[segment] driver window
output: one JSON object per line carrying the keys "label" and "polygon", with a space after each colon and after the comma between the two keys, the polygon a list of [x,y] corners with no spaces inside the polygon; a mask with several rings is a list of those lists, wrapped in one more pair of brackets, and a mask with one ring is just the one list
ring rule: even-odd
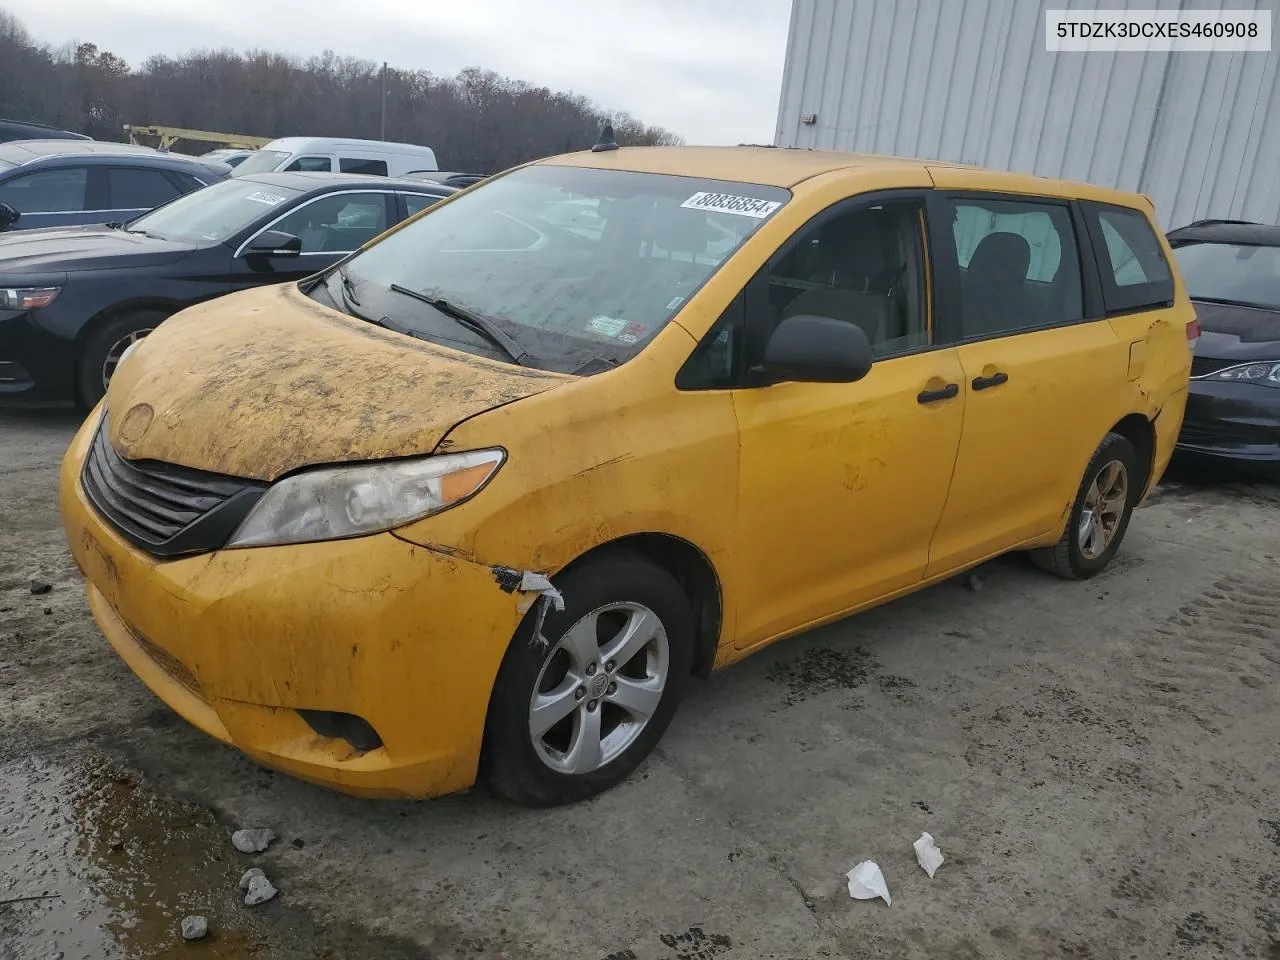
{"label": "driver window", "polygon": [[868,336],[875,357],[888,357],[930,344],[929,312],[925,294],[922,208],[915,202],[889,202],[857,207],[825,219],[798,234],[788,252],[767,274],[769,333],[786,318],[802,315],[829,317],[860,326]]}
{"label": "driver window", "polygon": [[387,229],[386,201],[384,193],[331,194],[301,207],[274,224],[273,229],[299,237],[302,241],[302,253],[346,253],[354,250],[378,236]]}

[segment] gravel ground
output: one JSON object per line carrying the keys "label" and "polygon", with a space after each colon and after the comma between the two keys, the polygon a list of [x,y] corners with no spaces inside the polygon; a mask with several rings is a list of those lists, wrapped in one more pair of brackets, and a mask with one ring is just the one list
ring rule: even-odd
{"label": "gravel ground", "polygon": [[[55,498],[57,462],[76,425],[67,413],[2,412],[0,416],[0,960],[184,956],[286,958],[580,958],[584,960],[680,960],[837,957],[1280,958],[1280,488],[1243,482],[1168,482],[1136,516],[1121,554],[1107,573],[1084,585],[1057,581],[1010,557],[984,567],[978,593],[954,582],[780,644],[694,688],[657,753],[623,787],[575,808],[526,812],[478,792],[424,803],[367,802],[326,792],[261,769],[188,727],[151,696],[111,652],[88,615],[79,578],[64,549]],[[864,858],[881,864],[895,902],[849,900],[843,874]],[[261,907],[245,908],[236,880],[248,866],[262,866],[281,894]],[[280,838],[263,854],[241,855],[229,843],[234,828],[269,826]],[[917,867],[911,844],[928,829],[947,858],[932,881]],[[184,945],[178,923],[189,913],[209,918],[208,939]],[[32,579],[53,585],[48,594],[32,595]]]}

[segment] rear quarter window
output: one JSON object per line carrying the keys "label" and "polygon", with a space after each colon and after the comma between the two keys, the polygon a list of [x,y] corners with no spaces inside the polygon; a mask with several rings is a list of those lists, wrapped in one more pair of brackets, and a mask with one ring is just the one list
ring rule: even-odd
{"label": "rear quarter window", "polygon": [[1139,211],[1127,208],[1089,202],[1083,206],[1101,277],[1104,305],[1108,315],[1164,308],[1172,305],[1174,293],[1172,274],[1158,237],[1148,218]]}

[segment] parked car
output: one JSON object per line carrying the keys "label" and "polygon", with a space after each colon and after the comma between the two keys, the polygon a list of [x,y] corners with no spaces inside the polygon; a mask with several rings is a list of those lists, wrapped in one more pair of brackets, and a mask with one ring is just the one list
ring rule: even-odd
{"label": "parked car", "polygon": [[94,224],[128,220],[184,194],[225,178],[231,172],[227,164],[201,161],[140,146],[92,141],[28,140],[0,144],[0,231]]}
{"label": "parked car", "polygon": [[86,135],[64,130],[51,126],[34,122],[13,120],[0,118],[0,142],[7,142],[17,140],[30,140],[34,139],[43,140],[51,139],[68,140],[92,140]]}
{"label": "parked car", "polygon": [[[184,311],[142,342],[120,365],[104,401],[72,441],[60,475],[65,528],[99,625],[129,667],[184,718],[263,763],[342,790],[373,795],[432,795],[469,787],[479,774],[501,794],[532,805],[579,799],[619,782],[654,748],[692,675],[727,665],[781,638],[937,582],[1007,551],[1029,550],[1040,565],[1068,579],[1093,577],[1114,557],[1136,506],[1169,463],[1185,402],[1195,319],[1145,197],[1091,186],[925,161],[779,149],[622,148],[542,160],[466,191],[308,280],[245,292]],[[587,202],[602,226],[595,234],[556,225],[550,209]],[[1115,271],[1131,254],[1142,265],[1142,282],[1120,284]]]}
{"label": "parked car", "polygon": [[435,171],[437,164],[433,149],[422,146],[390,142],[348,139],[289,137],[275,140],[260,149],[236,169],[236,176],[276,171],[329,171],[398,177],[421,171]]}
{"label": "parked car", "polygon": [[1202,331],[1193,357],[1190,393],[1177,450],[1191,458],[1229,463],[1280,478],[1280,226],[1228,220],[1202,220],[1171,232],[1168,237],[1198,315]]}
{"label": "parked car", "polygon": [[482,175],[448,171],[440,171],[428,172],[424,171],[406,175],[411,179],[418,179],[439,182],[449,186],[464,188],[486,179],[488,175]]}
{"label": "parked car", "polygon": [[214,161],[224,163],[234,168],[253,155],[256,151],[247,149],[227,148],[219,148],[200,155],[200,159],[207,161]]}
{"label": "parked car", "polygon": [[193,304],[237,290],[301,278],[338,261],[391,226],[455,191],[442,185],[352,175],[292,173],[230,179],[182,198],[118,227],[65,228],[0,235],[0,396],[78,401],[87,407],[99,401],[124,351],[170,315]]}

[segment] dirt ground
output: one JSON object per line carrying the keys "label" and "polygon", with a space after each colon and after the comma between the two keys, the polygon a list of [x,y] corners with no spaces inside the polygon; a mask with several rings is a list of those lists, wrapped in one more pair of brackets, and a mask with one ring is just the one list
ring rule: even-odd
{"label": "dirt ground", "polygon": [[[179,957],[680,960],[841,957],[1280,958],[1280,488],[1238,481],[1166,483],[1136,516],[1121,554],[1107,573],[1084,585],[1061,582],[1010,558],[984,567],[980,592],[953,582],[792,640],[695,686],[659,750],[624,786],[579,807],[533,812],[501,804],[481,791],[428,803],[361,802],[264,771],[176,719],[113,655],[88,615],[79,578],[64,549],[55,496],[57,464],[76,423],[67,413],[0,412],[0,960]],[[864,858],[882,865],[894,903],[851,901],[843,875]],[[262,865],[282,893],[254,910],[238,902],[236,879],[248,864]],[[236,826],[270,826],[281,838],[263,855],[243,856],[228,841]],[[916,864],[911,842],[928,829],[948,858],[932,881]],[[182,944],[177,923],[188,912],[208,916],[213,933],[203,944]],[[52,584],[50,593],[32,595],[31,580]]]}

